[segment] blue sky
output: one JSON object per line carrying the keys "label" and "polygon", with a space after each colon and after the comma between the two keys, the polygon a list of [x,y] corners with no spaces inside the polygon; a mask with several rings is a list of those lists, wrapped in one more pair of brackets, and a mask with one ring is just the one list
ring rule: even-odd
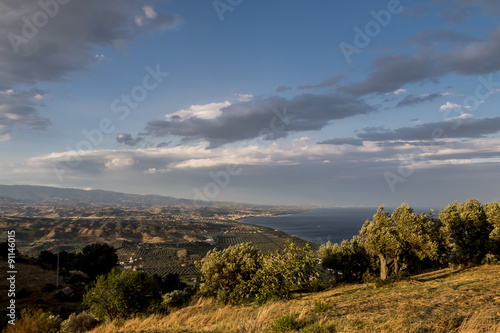
{"label": "blue sky", "polygon": [[9,1],[0,2],[0,164],[0,183],[102,189],[145,194],[160,194],[194,199],[276,204],[311,204],[349,206],[399,205],[403,200],[415,206],[437,206],[474,197],[484,201],[499,200],[500,116],[498,109],[500,94],[500,4],[493,0],[367,1],[346,2],[320,1],[197,1],[73,0]]}

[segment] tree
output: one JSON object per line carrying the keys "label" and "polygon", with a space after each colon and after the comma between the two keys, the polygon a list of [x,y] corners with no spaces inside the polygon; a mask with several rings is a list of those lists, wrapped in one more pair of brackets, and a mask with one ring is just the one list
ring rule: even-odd
{"label": "tree", "polygon": [[202,282],[200,286],[200,293],[210,296],[216,296],[219,301],[223,303],[237,303],[249,293],[245,283],[251,280],[262,264],[262,254],[250,243],[237,244],[221,251],[214,249],[208,252],[206,256],[199,262],[197,262],[197,266],[202,276]]}
{"label": "tree", "polygon": [[372,221],[366,221],[360,232],[363,242],[369,254],[379,257],[380,265],[380,277],[383,281],[388,277],[390,270],[389,263],[392,264],[393,274],[398,274],[401,270],[403,264],[407,266],[410,264],[410,257],[415,256],[421,260],[425,258],[437,259],[438,255],[438,244],[431,238],[432,224],[426,214],[416,215],[412,208],[405,203],[393,211],[392,215],[384,211],[384,206],[380,206]]}
{"label": "tree", "polygon": [[479,264],[491,248],[490,233],[493,229],[492,225],[488,223],[487,216],[478,200],[471,199],[466,202],[459,204],[455,202],[449,205],[442,211],[440,211],[439,218],[443,224],[443,231],[448,239],[448,245],[450,253],[450,263],[454,265],[463,264]]}
{"label": "tree", "polygon": [[397,239],[397,247],[395,251],[394,264],[394,273],[399,274],[401,261],[405,261],[408,256],[414,255],[421,260],[425,258],[438,259],[438,244],[431,239],[431,225],[426,214],[416,215],[413,209],[405,203],[404,203],[394,211],[392,215]]}
{"label": "tree", "polygon": [[334,271],[337,283],[341,281],[348,282],[361,281],[363,275],[370,266],[370,258],[359,236],[354,236],[351,241],[343,240],[340,245],[336,243],[327,242],[327,244],[320,246],[319,253],[323,267]]}
{"label": "tree", "polygon": [[93,278],[110,272],[118,263],[118,256],[114,247],[107,244],[94,243],[96,244],[90,244],[84,247],[80,253],[76,255],[77,268]]}
{"label": "tree", "polygon": [[156,280],[144,272],[124,271],[115,268],[106,275],[102,275],[98,277],[93,288],[88,291],[83,297],[84,303],[90,308],[90,312],[98,319],[111,321],[117,318],[128,318],[137,314],[146,314],[158,305],[162,299],[159,287]]}
{"label": "tree", "polygon": [[374,256],[378,256],[380,263],[380,277],[383,281],[389,276],[389,269],[387,264],[389,259],[395,259],[399,244],[398,245],[398,240],[391,216],[389,213],[384,211],[384,206],[382,205],[373,217],[373,221],[367,220],[362,227],[360,233],[362,241],[368,253]]}
{"label": "tree", "polygon": [[432,210],[427,216],[427,230],[430,237],[431,241],[437,245],[436,252],[437,256],[432,259],[434,265],[443,268],[448,265],[448,261],[449,257],[447,247],[447,237],[444,231],[442,220],[435,218]]}
{"label": "tree", "polygon": [[181,280],[178,274],[173,273],[169,273],[164,277],[162,277],[156,274],[153,275],[153,277],[157,282],[159,286],[161,293],[163,294],[171,292],[175,290],[183,290],[183,289],[188,286],[183,282]]}
{"label": "tree", "polygon": [[56,269],[57,263],[57,255],[47,250],[42,250],[36,259],[36,263],[40,266],[46,269]]}
{"label": "tree", "polygon": [[490,234],[490,239],[500,244],[500,202],[493,202],[484,204],[483,208],[488,222],[491,226],[492,230]]}
{"label": "tree", "polygon": [[257,300],[261,302],[274,298],[281,299],[290,299],[292,290],[306,287],[312,278],[319,276],[317,268],[317,259],[308,243],[303,249],[288,240],[283,250],[277,250],[276,253],[270,253],[264,257],[261,269],[258,270],[254,278],[250,282],[251,286],[250,290],[257,296]]}

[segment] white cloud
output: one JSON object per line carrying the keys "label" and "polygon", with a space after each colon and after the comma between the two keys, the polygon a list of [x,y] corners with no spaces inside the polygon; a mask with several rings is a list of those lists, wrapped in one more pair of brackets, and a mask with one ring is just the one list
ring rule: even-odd
{"label": "white cloud", "polygon": [[470,119],[474,118],[474,115],[472,114],[464,113],[462,114],[457,118],[462,119]]}
{"label": "white cloud", "polygon": [[167,173],[173,171],[170,169],[165,169],[149,168],[149,169],[142,172],[145,174],[160,174]]}
{"label": "white cloud", "polygon": [[184,120],[189,118],[196,117],[202,119],[214,119],[218,117],[222,113],[221,109],[229,106],[233,103],[227,101],[220,103],[213,103],[202,105],[194,105],[190,106],[187,110],[181,110],[174,113],[166,115],[166,119],[167,118],[171,119],[177,116]]}
{"label": "white cloud", "polygon": [[252,94],[233,94],[230,99],[231,100],[236,100],[242,102],[246,102],[250,101],[255,98],[254,97]]}
{"label": "white cloud", "polygon": [[146,6],[148,5],[144,6],[143,5],[143,10],[146,17],[150,19],[154,19],[156,18],[158,14],[156,12],[153,8],[152,6]]}
{"label": "white cloud", "polygon": [[445,104],[440,107],[440,111],[445,111],[457,109],[463,108],[462,106],[448,101],[447,100],[446,104]]}
{"label": "white cloud", "polygon": [[139,149],[110,150],[54,153],[44,156],[30,158],[26,164],[25,173],[43,170],[53,171],[54,164],[77,160],[82,162],[70,172],[77,173],[83,171],[90,166],[100,165],[103,173],[106,169],[114,171],[134,166],[134,170],[147,175],[159,174],[181,170],[190,170],[225,167],[228,165],[276,167],[282,165],[306,165],[310,163],[364,163],[375,166],[379,162],[392,163],[400,159],[401,155],[414,153],[417,149],[419,157],[417,160],[438,161],[479,157],[498,155],[500,148],[497,140],[477,140],[465,141],[450,139],[442,139],[444,144],[428,147],[428,143],[422,141],[421,146],[426,148],[419,151],[419,141],[415,141],[411,144],[403,145],[380,145],[376,142],[365,142],[363,146],[317,144],[305,137],[286,144],[279,145],[275,142],[267,147],[262,147],[252,144],[242,147],[230,147],[223,149],[206,149],[208,143],[199,144],[195,146],[185,146]]}
{"label": "white cloud", "polygon": [[144,22],[143,21],[143,16],[136,16],[134,20],[135,24],[139,27],[143,26]]}
{"label": "white cloud", "polygon": [[400,94],[405,93],[408,91],[405,89],[400,88],[393,92],[395,95],[399,95]]}
{"label": "white cloud", "polygon": [[105,166],[109,169],[114,170],[125,168],[133,165],[134,163],[134,159],[129,157],[117,157],[106,163],[105,162]]}

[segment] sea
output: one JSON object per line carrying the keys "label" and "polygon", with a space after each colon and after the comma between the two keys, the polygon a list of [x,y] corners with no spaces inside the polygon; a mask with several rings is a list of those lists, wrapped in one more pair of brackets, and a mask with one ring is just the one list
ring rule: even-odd
{"label": "sea", "polygon": [[[324,208],[312,210],[296,214],[272,217],[250,217],[242,219],[241,222],[277,229],[314,243],[323,244],[329,241],[332,243],[341,243],[343,239],[350,240],[354,236],[359,234],[359,231],[366,220],[373,220],[373,215],[377,212],[378,206],[371,208]],[[416,214],[429,212],[431,208],[414,208]],[[386,211],[390,213],[395,209],[387,206]],[[439,208],[434,207],[432,208],[437,215]]]}
{"label": "sea", "polygon": [[339,243],[345,239],[350,240],[354,235],[358,235],[359,231],[366,220],[372,220],[378,208],[325,208],[317,209],[296,214],[273,217],[250,217],[242,219],[242,222],[271,228],[280,230],[306,240],[320,244],[324,244],[329,241],[333,243]]}

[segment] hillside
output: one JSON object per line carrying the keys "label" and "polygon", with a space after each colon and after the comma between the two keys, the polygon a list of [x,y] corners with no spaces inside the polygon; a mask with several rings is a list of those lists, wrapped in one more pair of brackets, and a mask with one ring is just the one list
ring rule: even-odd
{"label": "hillside", "polygon": [[[184,206],[193,205],[194,201],[190,200],[158,195],[147,195],[129,194],[109,191],[97,190],[86,190],[40,186],[16,185],[0,185],[0,196],[5,200],[9,199],[24,203],[34,203],[44,205],[69,206],[92,206],[97,204],[101,206],[145,207],[162,206],[174,206],[179,205]],[[204,205],[213,205],[213,202],[204,202]]]}
{"label": "hillside", "polygon": [[260,307],[249,305],[217,308],[213,300],[203,299],[188,307],[177,311],[169,315],[129,320],[122,323],[114,323],[96,328],[92,333],[131,332],[269,332],[281,316],[288,314],[297,314],[297,327],[300,332],[471,332],[500,332],[500,265],[479,267],[458,271],[447,269],[415,276],[408,280],[377,288],[372,284],[342,286],[323,292],[299,296],[292,301],[270,303]]}
{"label": "hillside", "polygon": [[48,206],[67,207],[101,208],[106,207],[119,207],[140,208],[173,206],[184,207],[214,207],[237,208],[287,208],[289,209],[293,207],[303,210],[318,208],[315,206],[308,205],[298,206],[283,206],[261,205],[219,201],[201,201],[158,195],[146,195],[123,193],[111,191],[99,190],[87,190],[67,188],[61,188],[45,186],[17,185],[0,185],[0,205],[22,205],[31,204]]}

